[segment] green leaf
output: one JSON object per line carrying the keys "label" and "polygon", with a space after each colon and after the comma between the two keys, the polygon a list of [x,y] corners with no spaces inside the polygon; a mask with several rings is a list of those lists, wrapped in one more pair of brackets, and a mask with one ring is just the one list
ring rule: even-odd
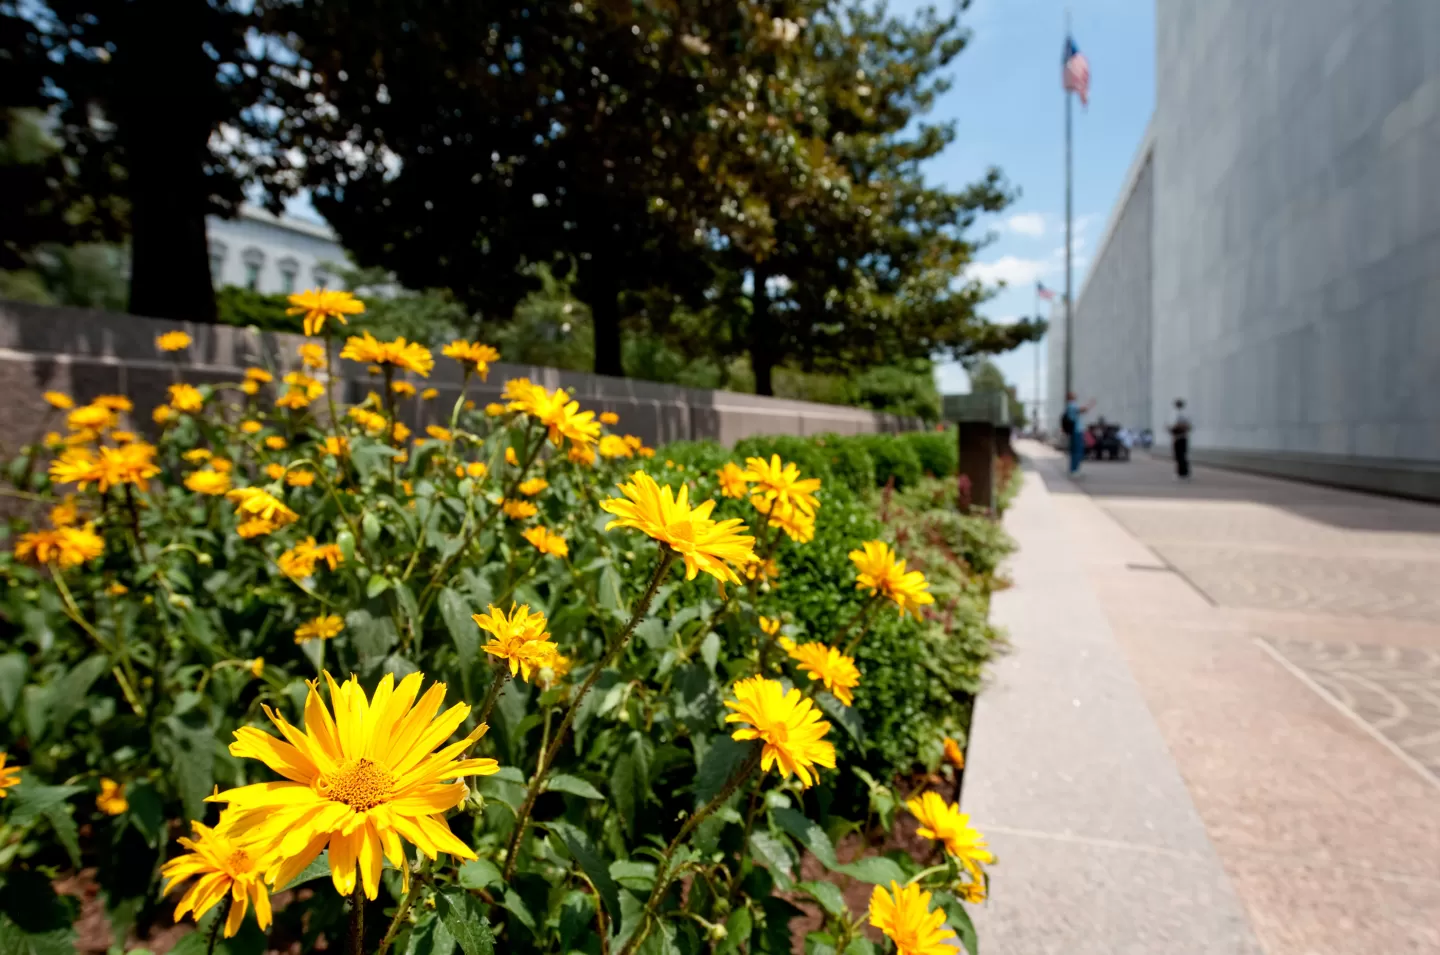
{"label": "green leaf", "polygon": [[289,882],[282,885],[277,885],[271,890],[276,892],[287,889],[294,889],[305,883],[322,878],[329,878],[331,874],[327,850],[322,850],[319,856]]}
{"label": "green leaf", "polygon": [[50,824],[57,839],[66,850],[74,867],[79,870],[81,863],[81,856],[78,838],[78,831],[68,804],[52,805],[41,813]]}
{"label": "green leaf", "polygon": [[436,907],[442,922],[466,955],[494,955],[494,935],[487,917],[482,913],[480,901],[458,886],[446,886],[435,895]]}
{"label": "green leaf", "polygon": [[486,859],[479,859],[466,862],[459,869],[459,884],[468,889],[482,889],[501,884],[503,880],[501,871],[494,863]]}
{"label": "green leaf", "polygon": [[821,710],[832,720],[843,728],[863,749],[865,742],[863,723],[856,709],[846,706],[831,694],[825,691],[815,693],[815,699]]}
{"label": "green leaf", "polygon": [[28,774],[22,773],[20,784],[8,791],[9,823],[16,826],[28,825],[52,808],[63,805],[70,797],[86,790],[81,786],[50,786],[37,783]]}
{"label": "green leaf", "polygon": [[469,607],[461,596],[448,587],[441,590],[438,602],[440,612],[455,645],[462,670],[468,671],[473,665],[479,653],[480,639],[480,632],[473,620]]}
{"label": "green leaf", "polygon": [[410,649],[411,653],[419,653],[419,642],[422,636],[422,626],[418,604],[413,593],[407,584],[402,581],[397,581],[394,585],[395,594],[401,611],[407,622],[410,632],[413,636],[413,641]]}
{"label": "green leaf", "polygon": [[586,799],[597,800],[604,800],[604,796],[594,785],[583,779],[569,774],[557,773],[547,777],[545,781],[545,790],[569,793]]}
{"label": "green leaf", "polygon": [[211,793],[214,785],[214,765],[216,741],[212,730],[207,727],[193,727],[173,717],[165,720],[163,725],[168,732],[165,750],[169,758],[171,774],[179,790],[187,817],[193,819],[205,818],[206,805],[204,801]]}
{"label": "green leaf", "polygon": [[452,955],[456,945],[454,938],[437,914],[427,913],[420,917],[408,939],[402,955]]}
{"label": "green leaf", "polygon": [[956,933],[969,955],[977,955],[978,945],[978,938],[976,930],[968,913],[961,902],[952,893],[941,891],[935,893],[935,899],[939,907],[945,911],[947,924]]}
{"label": "green leaf", "polygon": [[26,654],[15,652],[0,656],[0,714],[9,714],[17,704],[23,686],[28,668]]}
{"label": "green leaf", "polygon": [[697,805],[703,805],[715,797],[755,750],[756,743],[736,741],[727,734],[714,741],[707,749],[696,777],[694,788]]}
{"label": "green leaf", "polygon": [[770,872],[778,889],[783,892],[789,892],[793,887],[793,869],[794,863],[787,845],[779,839],[767,832],[757,831],[750,834],[749,847],[756,860],[765,866]]}
{"label": "green leaf", "polygon": [[666,645],[669,639],[663,622],[655,617],[647,617],[636,626],[634,633],[635,638],[642,641],[651,649],[658,649]]}
{"label": "green leaf", "polygon": [[86,698],[92,685],[99,676],[109,670],[110,662],[105,655],[94,655],[81,662],[51,686],[49,717],[46,728],[47,732],[57,734],[65,728],[71,718],[86,705]]}
{"label": "green leaf", "polygon": [[510,889],[506,889],[500,902],[500,906],[515,916],[518,921],[528,929],[532,936],[537,935],[537,926],[535,920],[528,907],[518,893]]}
{"label": "green leaf", "polygon": [[610,870],[602,857],[584,832],[574,825],[563,822],[547,823],[547,828],[563,841],[571,855],[594,886],[612,923],[618,924],[621,914],[618,895],[618,889]]}
{"label": "green leaf", "polygon": [[629,860],[617,860],[609,865],[609,872],[615,881],[626,888],[647,893],[653,889],[656,875],[656,864]]}
{"label": "green leaf", "polygon": [[[879,951],[874,943],[867,938],[862,936],[852,939],[845,949],[845,955],[879,955]],[[971,955],[974,955],[973,950]]]}
{"label": "green leaf", "polygon": [[849,918],[849,912],[842,893],[836,884],[823,881],[808,881],[799,883],[796,887],[810,895],[817,901],[828,914],[837,918]]}
{"label": "green leaf", "polygon": [[718,634],[712,630],[703,640],[700,648],[701,656],[707,667],[713,672],[718,660],[721,647],[721,640]]}
{"label": "green leaf", "polygon": [[893,881],[902,883],[906,881],[905,873],[895,861],[881,856],[862,858],[852,863],[836,866],[835,870],[867,883],[884,885]]}
{"label": "green leaf", "polygon": [[618,572],[612,564],[606,563],[602,570],[598,584],[598,600],[601,608],[610,611],[617,616],[624,616],[626,612],[622,595],[622,581]]}
{"label": "green leaf", "polygon": [[381,594],[390,587],[391,581],[383,575],[377,574],[373,574],[369,579],[366,585],[366,596],[373,599]]}
{"label": "green leaf", "polygon": [[640,785],[637,780],[636,763],[635,757],[627,752],[619,755],[614,761],[610,778],[610,793],[612,802],[628,833],[635,833],[636,813],[640,800]]}
{"label": "green leaf", "polygon": [[572,890],[565,895],[561,904],[559,921],[560,951],[569,952],[575,947],[574,943],[595,931],[595,903],[592,896],[578,890]]}
{"label": "green leaf", "polygon": [[807,818],[802,813],[790,808],[776,808],[771,811],[771,817],[779,826],[813,854],[827,869],[836,870],[840,864],[830,838],[820,826]]}
{"label": "green leaf", "polygon": [[153,785],[146,779],[128,785],[126,797],[129,804],[128,819],[145,838],[147,843],[153,848],[159,847],[165,832],[165,819],[163,802]]}

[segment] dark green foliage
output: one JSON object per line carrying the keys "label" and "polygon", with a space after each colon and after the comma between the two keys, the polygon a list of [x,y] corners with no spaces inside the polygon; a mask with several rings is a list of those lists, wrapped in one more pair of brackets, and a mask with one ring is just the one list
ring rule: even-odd
{"label": "dark green foliage", "polygon": [[298,330],[297,319],[285,315],[288,304],[285,296],[276,294],[264,294],[239,286],[225,286],[216,291],[217,323],[242,327],[253,326],[265,331],[293,332]]}
{"label": "dark green foliage", "polygon": [[875,475],[875,464],[864,443],[850,436],[827,434],[812,439],[826,454],[831,472],[836,479],[853,491],[860,492],[868,489],[874,485]]}
{"label": "dark green foliage", "polygon": [[867,369],[854,379],[853,389],[858,404],[879,411],[900,415],[921,417],[927,421],[937,420],[941,413],[941,398],[935,381],[932,363],[927,359],[920,359],[908,367],[881,365]]}
{"label": "dark green foliage", "polygon": [[767,459],[778,453],[783,461],[796,463],[804,477],[819,477],[823,480],[831,477],[828,456],[814,439],[783,435],[752,436],[737,442],[733,454],[742,462],[746,457],[757,456]]}
{"label": "dark green foliage", "polygon": [[947,429],[943,431],[921,431],[904,433],[901,438],[913,448],[919,458],[922,470],[926,475],[936,477],[948,477],[957,474],[959,466],[959,452],[957,436],[955,430]]}
{"label": "dark green foliage", "polygon": [[893,481],[897,489],[915,484],[922,476],[921,460],[910,443],[897,436],[874,434],[858,437],[874,461],[875,485],[883,486]]}
{"label": "dark green foliage", "polygon": [[732,460],[733,455],[715,441],[677,441],[664,445],[662,452],[665,460],[671,461],[688,469],[712,473],[722,467],[725,462]]}

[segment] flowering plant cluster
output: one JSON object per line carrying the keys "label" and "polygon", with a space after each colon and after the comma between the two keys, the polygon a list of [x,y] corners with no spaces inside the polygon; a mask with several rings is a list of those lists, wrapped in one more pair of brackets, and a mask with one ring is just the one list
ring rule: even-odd
{"label": "flowering plant cluster", "polygon": [[[317,291],[291,297],[309,339],[284,367],[253,367],[231,384],[174,382],[143,428],[129,398],[47,393],[55,425],[9,464],[12,544],[4,558],[6,651],[0,658],[0,942],[73,945],[74,899],[57,893],[66,873],[93,872],[114,939],[144,938],[167,919],[196,920],[208,949],[393,952],[582,951],[597,955],[644,952],[789,952],[797,900],[825,914],[812,944],[867,955],[882,937],[904,955],[938,955],[975,938],[963,905],[985,898],[990,852],[958,808],[932,790],[907,803],[939,858],[924,866],[903,852],[842,860],[835,839],[860,827],[826,812],[837,777],[837,733],[864,740],[855,706],[868,682],[856,656],[879,614],[918,615],[934,601],[928,581],[882,540],[853,540],[850,574],[828,581],[851,605],[833,632],[811,632],[788,611],[783,564],[814,540],[826,488],[777,454],[698,471],[666,461],[607,413],[522,378],[505,382],[502,401],[477,408],[463,388],[451,403],[425,383],[437,360],[428,346],[335,333],[364,304],[344,293]],[[342,408],[332,387],[337,361],[364,364],[375,386],[363,400]],[[457,340],[441,352],[482,381],[500,356],[486,345]],[[873,883],[868,909],[853,912],[837,882]],[[800,854],[809,853],[835,878],[800,881]],[[160,350],[182,354],[192,342],[182,331],[159,336]]]}

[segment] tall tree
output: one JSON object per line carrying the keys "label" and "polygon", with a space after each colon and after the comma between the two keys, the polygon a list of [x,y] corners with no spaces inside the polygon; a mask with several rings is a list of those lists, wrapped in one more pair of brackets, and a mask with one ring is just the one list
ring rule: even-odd
{"label": "tall tree", "polygon": [[257,22],[251,3],[240,0],[48,0],[0,4],[0,32],[17,40],[7,51],[17,94],[47,111],[64,152],[85,192],[95,196],[122,195],[128,207],[132,262],[130,311],[164,318],[215,320],[204,220],[207,213],[231,214],[240,201],[246,178],[285,167],[284,157],[264,156],[263,140],[246,139],[246,133],[264,125],[258,107],[268,78],[261,44],[249,35]]}

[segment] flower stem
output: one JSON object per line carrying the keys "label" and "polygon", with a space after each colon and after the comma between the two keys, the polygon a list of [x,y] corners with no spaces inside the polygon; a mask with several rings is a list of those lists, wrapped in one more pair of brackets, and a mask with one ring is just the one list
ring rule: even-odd
{"label": "flower stem", "polygon": [[481,707],[476,724],[482,724],[486,722],[493,709],[504,686],[510,676],[504,664],[496,666],[496,673]]}
{"label": "flower stem", "polygon": [[665,850],[657,867],[656,882],[645,908],[648,924],[631,937],[619,955],[628,955],[643,942],[649,930],[649,920],[653,918],[657,907],[673,882],[673,874],[670,870],[669,865],[674,853],[704,820],[727,802],[741,784],[746,781],[759,765],[764,748],[757,745],[740,770],[706,805],[689,817]]}
{"label": "flower stem", "polygon": [[207,955],[213,955],[219,939],[221,930],[227,920],[232,902],[231,896],[227,893],[220,910],[215,920],[212,924],[207,941]]}
{"label": "flower stem", "polygon": [[503,877],[507,882],[512,877],[518,860],[518,850],[545,776],[553,764],[581,703],[602,672],[610,666],[624,648],[635,628],[644,617],[660,585],[676,557],[675,553],[662,545],[660,560],[646,590],[637,605],[628,623],[578,688],[529,785],[525,799],[517,813],[515,827],[508,846]]}
{"label": "flower stem", "polygon": [[351,897],[351,910],[349,920],[349,955],[363,955],[364,915],[364,897],[362,888],[358,884]]}
{"label": "flower stem", "polygon": [[412,907],[419,890],[425,881],[425,877],[432,861],[421,853],[418,871],[411,878],[409,887],[402,898],[389,926],[379,945],[376,955],[385,955]]}
{"label": "flower stem", "polygon": [[869,616],[878,604],[880,596],[878,592],[873,594],[862,607],[841,630],[834,639],[834,643],[838,644],[858,622],[862,624],[860,630],[856,635],[845,647],[843,651],[847,656],[853,656],[855,649],[867,631]]}

